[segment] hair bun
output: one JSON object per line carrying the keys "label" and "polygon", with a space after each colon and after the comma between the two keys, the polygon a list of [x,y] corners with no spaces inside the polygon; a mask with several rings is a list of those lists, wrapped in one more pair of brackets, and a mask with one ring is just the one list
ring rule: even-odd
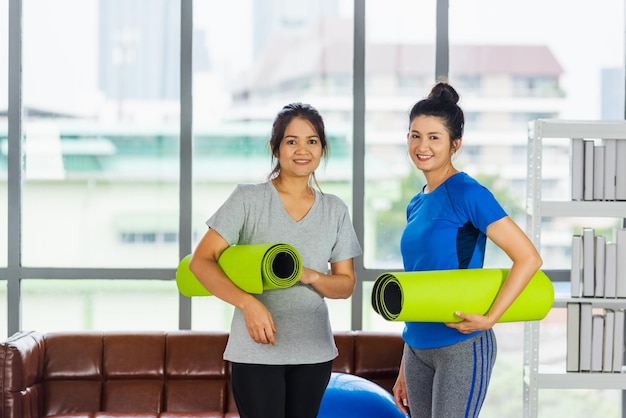
{"label": "hair bun", "polygon": [[452,102],[453,104],[457,104],[459,100],[459,96],[455,89],[450,85],[444,82],[438,82],[432,89],[428,96],[429,100],[430,99]]}

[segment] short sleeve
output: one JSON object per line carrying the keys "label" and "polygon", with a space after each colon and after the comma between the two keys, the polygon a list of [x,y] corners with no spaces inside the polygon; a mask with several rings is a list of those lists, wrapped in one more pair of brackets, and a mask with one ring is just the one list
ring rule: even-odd
{"label": "short sleeve", "polygon": [[340,214],[338,218],[337,239],[332,251],[331,257],[329,261],[332,263],[341,261],[359,256],[362,254],[362,250],[352,223],[349,214],[347,206],[341,201],[339,205],[341,209]]}
{"label": "short sleeve", "polygon": [[234,245],[238,243],[245,221],[246,213],[246,209],[245,204],[246,200],[244,190],[242,186],[238,185],[228,198],[220,207],[206,222],[207,226],[217,232],[227,241],[229,245]]}
{"label": "short sleeve", "polygon": [[482,185],[476,182],[470,182],[466,184],[464,200],[462,199],[464,210],[468,218],[476,228],[485,233],[488,226],[492,223],[501,219],[508,215],[496,199],[492,192]]}

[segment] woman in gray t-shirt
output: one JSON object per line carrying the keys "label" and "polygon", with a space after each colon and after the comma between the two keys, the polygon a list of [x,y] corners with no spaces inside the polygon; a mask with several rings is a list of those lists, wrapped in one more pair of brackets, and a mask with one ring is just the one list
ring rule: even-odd
{"label": "woman in gray t-shirt", "polygon": [[[332,361],[337,356],[325,298],[341,299],[351,297],[355,283],[353,259],[362,253],[351,222],[347,206],[336,196],[322,193],[316,186],[315,172],[328,148],[322,117],[312,106],[294,102],[283,108],[274,120],[270,142],[272,159],[277,161],[268,181],[260,184],[239,185],[207,223],[209,229],[198,245],[190,262],[190,269],[210,293],[235,306],[229,340],[223,357],[231,362],[233,392],[241,418],[315,418],[332,370]],[[284,242],[296,248],[301,255],[303,268],[299,283],[286,289],[267,290],[259,295],[252,295],[241,290],[228,279],[216,262],[222,253],[230,245]]]}

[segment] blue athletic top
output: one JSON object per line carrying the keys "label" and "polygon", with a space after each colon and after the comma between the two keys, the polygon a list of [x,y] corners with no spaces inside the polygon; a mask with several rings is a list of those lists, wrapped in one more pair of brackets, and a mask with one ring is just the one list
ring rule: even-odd
{"label": "blue athletic top", "polygon": [[[407,207],[407,223],[401,238],[401,251],[405,271],[421,271],[478,268],[483,267],[484,255],[486,243],[486,230],[489,225],[507,215],[490,191],[464,172],[459,172],[450,177],[436,189],[429,193],[420,192],[412,198]],[[441,323],[419,322],[406,322],[402,338],[413,348],[431,348],[447,346],[472,337],[477,333],[463,334]]]}

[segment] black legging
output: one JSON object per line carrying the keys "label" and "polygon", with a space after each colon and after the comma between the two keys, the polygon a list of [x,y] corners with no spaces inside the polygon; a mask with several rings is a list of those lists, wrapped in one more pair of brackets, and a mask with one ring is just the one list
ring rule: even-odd
{"label": "black legging", "polygon": [[232,363],[232,375],[231,380],[234,397],[241,418],[316,418],[323,395],[330,379],[332,368],[332,361],[323,363],[298,365],[269,365]]}

